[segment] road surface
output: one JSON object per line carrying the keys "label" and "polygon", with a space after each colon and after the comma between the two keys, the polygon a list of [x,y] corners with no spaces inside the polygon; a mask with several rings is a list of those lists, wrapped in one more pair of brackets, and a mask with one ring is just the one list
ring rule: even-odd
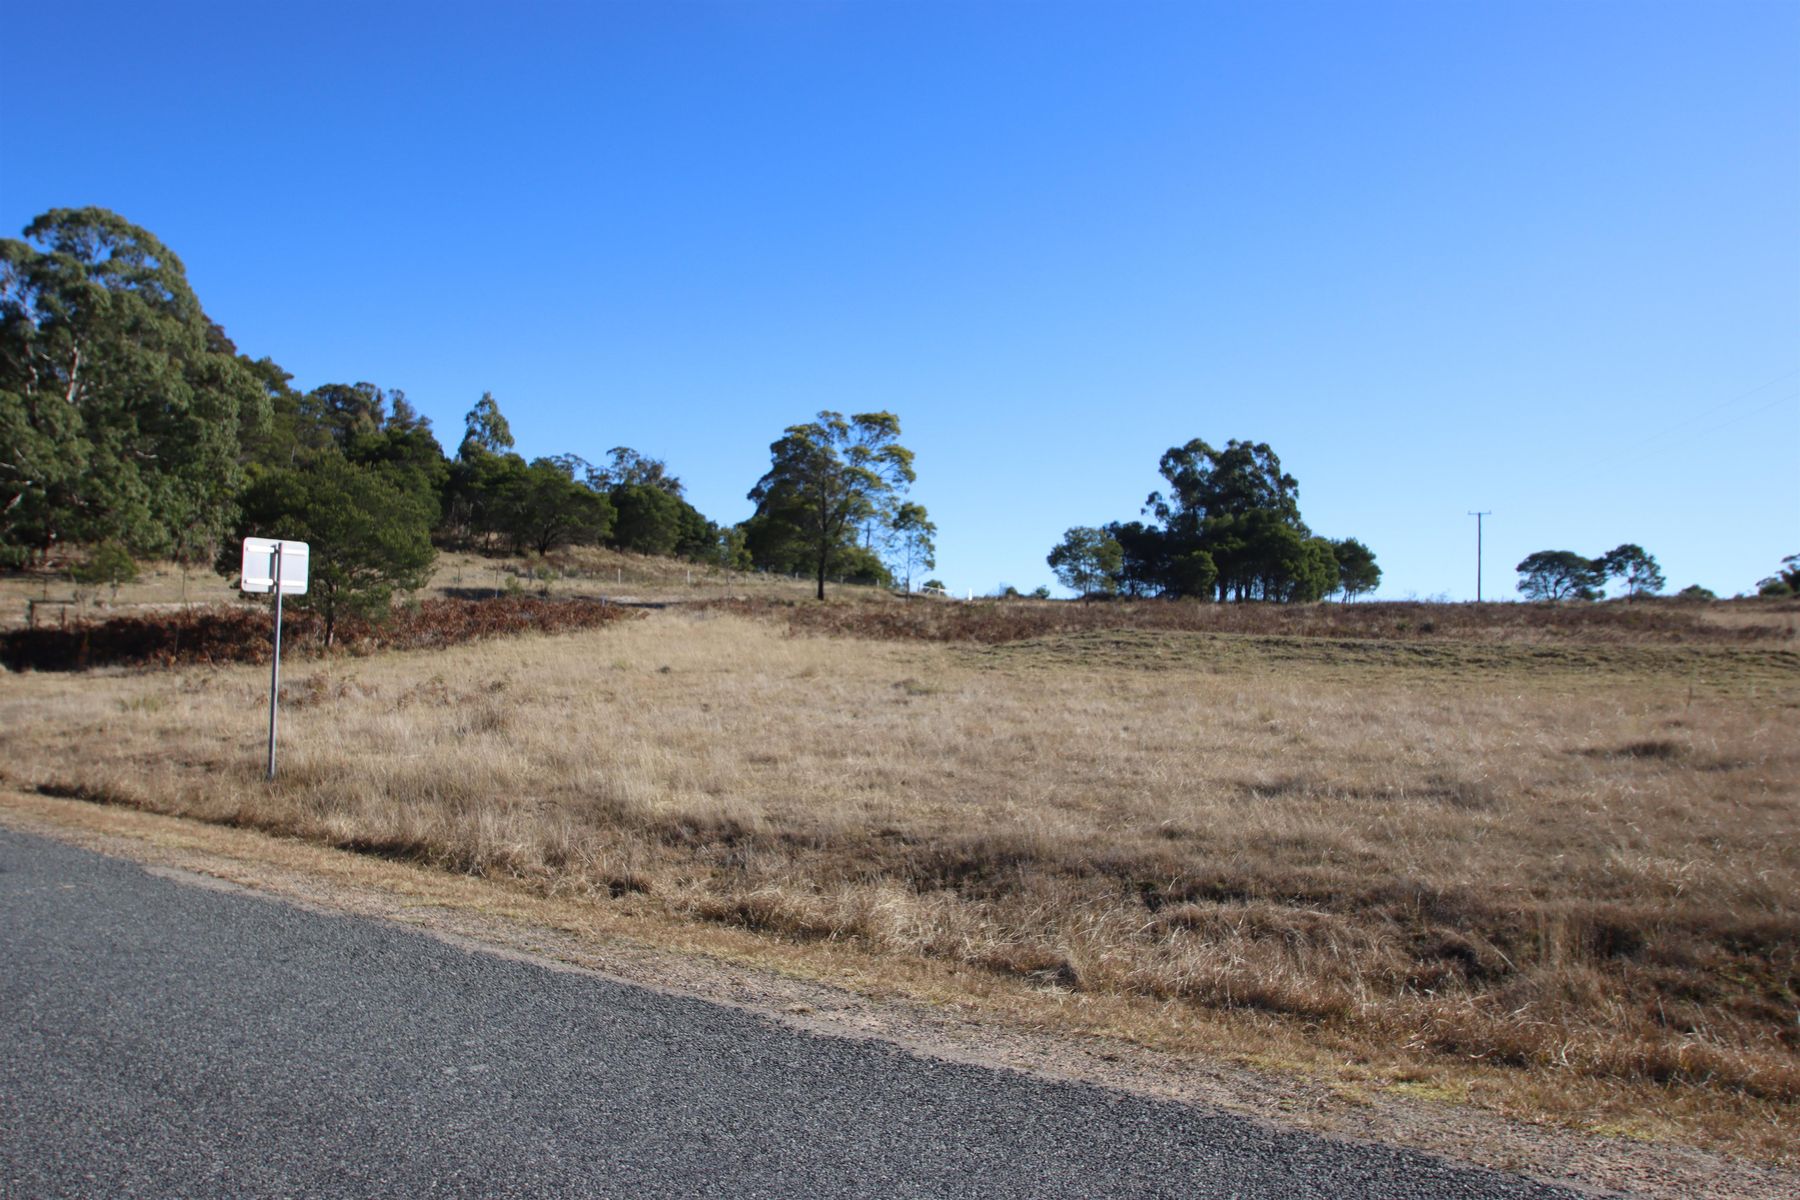
{"label": "road surface", "polygon": [[1102,1089],[922,1058],[884,1045],[799,1033],[741,1011],[455,946],[390,923],[316,913],[249,893],[193,886],[50,840],[0,829],[0,1196],[999,1197],[1541,1198],[1573,1193],[1409,1152],[1278,1131],[1248,1119]]}

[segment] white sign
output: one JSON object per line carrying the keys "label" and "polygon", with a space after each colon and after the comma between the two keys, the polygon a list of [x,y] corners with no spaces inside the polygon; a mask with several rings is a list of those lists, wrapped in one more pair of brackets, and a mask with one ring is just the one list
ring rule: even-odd
{"label": "white sign", "polygon": [[242,554],[241,587],[244,592],[265,593],[274,590],[276,562],[280,563],[280,595],[301,595],[307,592],[309,557],[309,544],[301,541],[246,537],[243,541]]}

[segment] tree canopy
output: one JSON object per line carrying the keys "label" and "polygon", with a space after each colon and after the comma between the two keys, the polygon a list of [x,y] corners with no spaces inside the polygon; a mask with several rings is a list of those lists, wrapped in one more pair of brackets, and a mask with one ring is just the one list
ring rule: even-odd
{"label": "tree canopy", "polygon": [[1663,574],[1655,559],[1637,544],[1625,543],[1601,556],[1595,564],[1604,577],[1618,579],[1625,583],[1627,599],[1634,599],[1641,594],[1655,594],[1662,590],[1666,582]]}
{"label": "tree canopy", "polygon": [[1800,595],[1800,553],[1784,557],[1781,568],[1774,574],[1758,582],[1759,595],[1772,596]]}
{"label": "tree canopy", "polygon": [[935,570],[935,535],[937,531],[924,506],[910,501],[901,503],[895,508],[892,526],[893,571],[900,577],[904,591],[910,595],[914,572]]}
{"label": "tree canopy", "polygon": [[1569,599],[1597,599],[1607,576],[1597,561],[1566,550],[1547,550],[1533,553],[1517,565],[1519,591],[1529,600],[1553,601]]}
{"label": "tree canopy", "polygon": [[1047,561],[1061,583],[1081,596],[1097,593],[1112,593],[1118,591],[1118,575],[1123,559],[1123,551],[1118,541],[1103,529],[1080,526],[1067,529],[1062,539],[1049,553]]}
{"label": "tree canopy", "polygon": [[[30,223],[21,240],[0,240],[0,562],[48,561],[59,546],[84,547],[82,573],[115,579],[133,555],[233,565],[237,547],[222,544],[227,533],[320,534],[318,608],[376,605],[421,577],[413,568],[420,519],[427,541],[486,550],[538,551],[585,543],[744,568],[797,569],[872,583],[889,579],[881,554],[900,546],[916,566],[930,565],[932,526],[921,507],[901,504],[913,468],[892,413],[834,414],[787,431],[758,490],[758,512],[739,526],[723,530],[688,502],[682,482],[663,460],[627,446],[613,446],[600,466],[566,451],[525,461],[495,393],[483,391],[469,410],[452,459],[404,392],[366,381],[325,383],[304,392],[273,358],[243,355],[200,305],[175,254],[148,232],[103,209],[54,209]],[[385,577],[355,556],[371,544],[395,569]]]}
{"label": "tree canopy", "polygon": [[1354,538],[1335,542],[1314,535],[1300,517],[1297,482],[1268,444],[1231,440],[1222,450],[1198,438],[1165,451],[1158,465],[1167,487],[1148,496],[1143,511],[1157,522],[1114,522],[1097,530],[1083,526],[1081,545],[1058,544],[1063,559],[1092,542],[1089,533],[1103,533],[1118,549],[1117,565],[1109,571],[1110,589],[1141,597],[1310,602],[1340,590],[1349,598],[1375,588],[1381,576],[1372,551]]}
{"label": "tree canopy", "polygon": [[1345,538],[1331,542],[1338,572],[1336,590],[1348,601],[1363,593],[1372,591],[1379,585],[1381,570],[1376,564],[1374,554],[1366,545],[1354,538]]}
{"label": "tree canopy", "polygon": [[[436,510],[429,495],[392,467],[354,464],[336,454],[325,454],[303,467],[283,467],[260,475],[244,493],[237,535],[301,540],[310,544],[310,576],[308,592],[291,600],[298,607],[317,609],[323,618],[325,645],[331,646],[339,616],[346,612],[375,616],[385,613],[394,590],[414,590],[424,583],[436,554],[429,537]],[[220,551],[219,569],[233,571],[238,562],[235,542]]]}
{"label": "tree canopy", "polygon": [[858,545],[854,534],[867,522],[874,521],[891,527],[900,499],[915,479],[912,452],[900,444],[900,419],[887,411],[848,416],[834,411],[822,411],[814,422],[790,426],[770,448],[772,466],[747,496],[758,506],[750,522],[752,553],[760,555],[758,566],[805,561],[815,579],[817,597],[823,600],[825,583],[833,568],[870,571],[882,579],[887,570],[868,548]]}
{"label": "tree canopy", "polygon": [[1570,600],[1598,600],[1603,598],[1608,581],[1615,578],[1624,583],[1626,600],[1661,592],[1665,585],[1665,578],[1655,558],[1635,543],[1625,543],[1592,560],[1569,550],[1546,550],[1533,553],[1517,565],[1518,589],[1529,600],[1547,601]]}
{"label": "tree canopy", "polygon": [[270,411],[267,392],[198,303],[179,258],[152,235],[104,208],[52,209],[26,227],[23,240],[0,239],[0,543],[45,556],[62,540],[98,543],[112,539],[138,553],[186,557],[210,551],[231,520],[243,478],[239,449],[266,431]]}

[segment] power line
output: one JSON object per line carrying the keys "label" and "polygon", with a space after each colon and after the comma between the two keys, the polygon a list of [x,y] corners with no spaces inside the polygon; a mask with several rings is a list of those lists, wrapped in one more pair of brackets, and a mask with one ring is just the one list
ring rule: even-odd
{"label": "power line", "polygon": [[[1800,368],[1782,373],[1754,387],[1725,399],[1659,430],[1642,439],[1628,449],[1635,450],[1644,448],[1682,431],[1738,402],[1800,374]],[[1740,415],[1747,416],[1764,411],[1800,393],[1791,393]],[[1715,426],[1704,432],[1710,432],[1722,426]]]}

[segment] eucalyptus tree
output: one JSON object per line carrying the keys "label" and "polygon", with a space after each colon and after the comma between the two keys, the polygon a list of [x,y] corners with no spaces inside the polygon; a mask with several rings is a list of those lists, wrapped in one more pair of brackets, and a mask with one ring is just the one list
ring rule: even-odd
{"label": "eucalyptus tree", "polygon": [[[1204,552],[1213,562],[1212,582],[1221,599],[1317,599],[1332,583],[1316,586],[1321,580],[1319,551],[1303,546],[1311,535],[1299,516],[1297,480],[1284,469],[1270,445],[1233,439],[1221,450],[1198,438],[1183,445],[1168,449],[1158,464],[1168,489],[1150,494],[1145,508],[1162,522],[1161,552],[1165,565],[1197,552]],[[1194,594],[1186,588],[1173,588],[1165,576],[1164,589]]]}
{"label": "eucalyptus tree", "polygon": [[590,468],[589,484],[601,490],[608,490],[623,486],[652,486],[678,499],[684,495],[684,486],[679,478],[670,473],[663,461],[640,453],[630,447],[618,446],[608,451],[608,463],[605,467]]}
{"label": "eucalyptus tree", "polygon": [[1606,578],[1605,572],[1596,561],[1567,550],[1547,550],[1533,553],[1517,565],[1519,591],[1529,600],[1555,601],[1566,599],[1597,600]]}
{"label": "eucalyptus tree", "polygon": [[1625,584],[1627,600],[1635,599],[1639,594],[1656,594],[1664,588],[1666,580],[1655,558],[1638,545],[1629,543],[1621,545],[1601,556],[1595,563],[1606,578],[1618,578]]}
{"label": "eucalyptus tree", "polygon": [[607,494],[618,514],[609,540],[619,549],[640,554],[666,555],[673,553],[682,539],[684,506],[677,496],[648,483],[623,483],[615,485]]}
{"label": "eucalyptus tree", "polygon": [[878,519],[890,525],[901,498],[915,479],[912,452],[899,443],[901,432],[898,416],[885,412],[845,415],[830,410],[820,412],[814,422],[790,426],[771,447],[771,467],[747,496],[758,505],[750,523],[760,523],[771,541],[789,546],[811,564],[818,599],[824,599],[826,580],[834,562],[857,557],[854,534],[865,522]]}
{"label": "eucalyptus tree", "polygon": [[924,506],[913,502],[902,502],[895,510],[893,522],[893,544],[894,564],[908,594],[912,592],[912,580],[915,570],[929,571],[936,568],[934,536],[937,531]]}
{"label": "eucalyptus tree", "polygon": [[270,397],[192,292],[180,259],[153,235],[105,208],[90,207],[47,211],[25,227],[22,240],[0,239],[0,542],[45,556],[59,541],[117,541],[138,553],[177,554],[216,540],[228,525],[242,480],[241,449],[267,429]]}
{"label": "eucalyptus tree", "polygon": [[[437,513],[433,498],[414,474],[398,466],[354,464],[333,449],[296,468],[281,468],[260,474],[244,492],[237,534],[304,540],[310,548],[308,593],[288,601],[296,607],[316,609],[323,619],[325,646],[333,644],[338,621],[347,612],[379,619],[386,614],[394,591],[416,589],[425,583],[436,555],[429,534]],[[221,551],[218,568],[227,573],[237,567],[235,543]]]}
{"label": "eucalyptus tree", "polygon": [[1337,570],[1334,590],[1342,594],[1344,601],[1350,601],[1362,593],[1372,591],[1380,584],[1381,572],[1372,550],[1358,539],[1345,538],[1332,541],[1331,546]]}
{"label": "eucalyptus tree", "polygon": [[501,498],[504,528],[511,537],[514,549],[530,548],[541,555],[564,545],[590,545],[604,540],[611,531],[616,513],[608,497],[572,480],[555,462],[539,458],[519,472],[509,473]]}
{"label": "eucalyptus tree", "polygon": [[1110,594],[1117,592],[1119,587],[1118,576],[1123,563],[1123,551],[1118,541],[1104,529],[1089,527],[1074,527],[1066,530],[1063,539],[1048,553],[1047,562],[1061,583],[1081,596],[1099,592]]}
{"label": "eucalyptus tree", "polygon": [[497,454],[512,450],[514,443],[509,422],[502,414],[498,404],[491,392],[484,392],[465,418],[465,437],[459,449],[459,458],[474,450]]}

